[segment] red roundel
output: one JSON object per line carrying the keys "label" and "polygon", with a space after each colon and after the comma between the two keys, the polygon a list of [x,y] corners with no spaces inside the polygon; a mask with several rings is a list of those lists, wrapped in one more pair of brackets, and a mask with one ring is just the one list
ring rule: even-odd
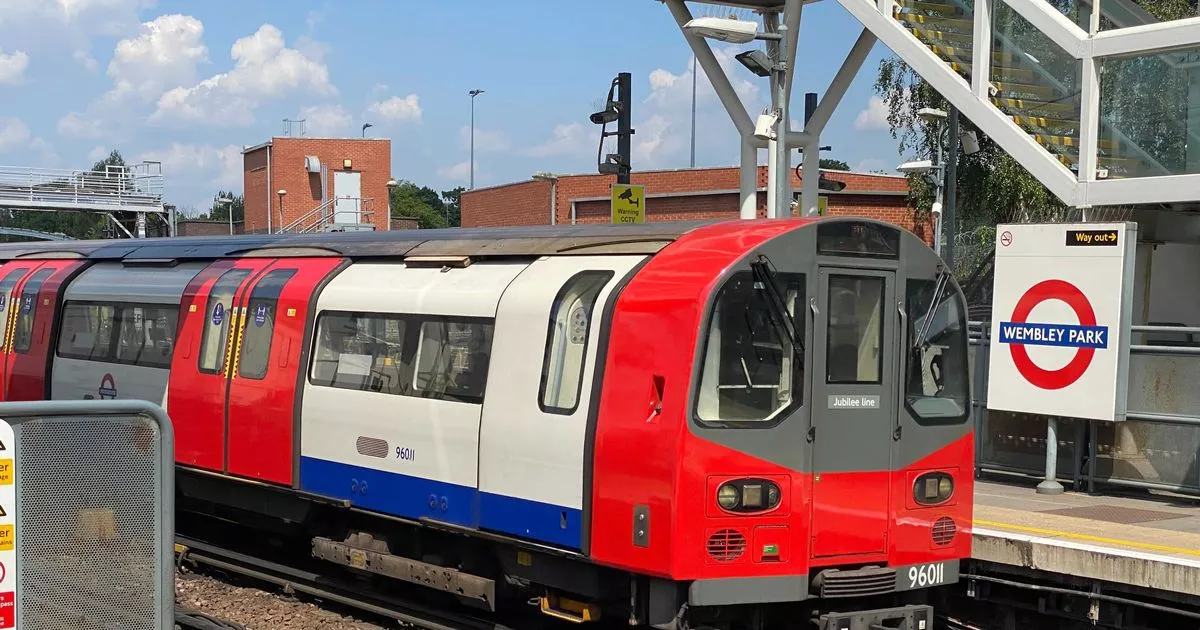
{"label": "red roundel", "polygon": [[[1060,279],[1051,279],[1040,282],[1029,289],[1017,302],[1012,317],[1013,323],[1025,323],[1033,308],[1045,301],[1055,299],[1063,301],[1073,310],[1081,326],[1095,326],[1097,322],[1093,308],[1084,294],[1075,285]],[[1009,348],[1016,369],[1032,384],[1043,389],[1052,390],[1062,389],[1076,382],[1087,371],[1096,350],[1090,347],[1077,347],[1075,355],[1067,365],[1057,370],[1046,370],[1036,365],[1030,358],[1024,344],[1012,343]]]}

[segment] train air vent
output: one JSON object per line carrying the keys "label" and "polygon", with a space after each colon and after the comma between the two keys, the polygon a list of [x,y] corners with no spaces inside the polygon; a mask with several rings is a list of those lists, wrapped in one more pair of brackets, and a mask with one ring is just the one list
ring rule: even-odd
{"label": "train air vent", "polygon": [[893,592],[896,587],[896,574],[894,568],[880,567],[867,567],[853,570],[842,570],[832,569],[823,571],[818,574],[812,585],[813,590],[823,598],[870,596]]}
{"label": "train air vent", "polygon": [[935,545],[940,546],[948,545],[954,539],[956,532],[956,526],[953,520],[948,517],[941,517],[935,521],[932,527],[932,538]]}
{"label": "train air vent", "polygon": [[745,535],[739,531],[732,529],[722,529],[712,534],[707,540],[707,553],[717,561],[726,562],[734,561],[742,556],[746,548],[747,544]]}
{"label": "train air vent", "polygon": [[385,440],[363,436],[358,436],[356,443],[357,453],[367,456],[382,458],[386,458],[388,454],[388,444]]}

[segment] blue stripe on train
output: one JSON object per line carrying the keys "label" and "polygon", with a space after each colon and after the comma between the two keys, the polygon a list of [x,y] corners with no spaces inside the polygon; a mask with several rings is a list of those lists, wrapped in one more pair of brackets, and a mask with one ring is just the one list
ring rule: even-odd
{"label": "blue stripe on train", "polygon": [[576,550],[581,547],[581,510],[491,493],[479,493],[473,488],[439,481],[302,456],[300,464],[300,485],[303,490],[322,496],[350,501],[358,507],[392,515],[415,519],[428,518],[467,527],[484,529]]}

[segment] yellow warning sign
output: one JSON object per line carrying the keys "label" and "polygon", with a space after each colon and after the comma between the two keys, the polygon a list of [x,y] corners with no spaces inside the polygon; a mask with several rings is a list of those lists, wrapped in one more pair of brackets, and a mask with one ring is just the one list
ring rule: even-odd
{"label": "yellow warning sign", "polygon": [[14,549],[15,545],[14,525],[10,524],[0,525],[0,551],[10,551]]}
{"label": "yellow warning sign", "polygon": [[0,459],[0,485],[12,485],[14,481],[14,472],[13,459]]}
{"label": "yellow warning sign", "polygon": [[646,214],[645,209],[645,196],[644,185],[613,184],[611,198],[611,223],[644,223]]}
{"label": "yellow warning sign", "polygon": [[827,196],[818,196],[818,216],[825,216],[828,206],[829,199]]}

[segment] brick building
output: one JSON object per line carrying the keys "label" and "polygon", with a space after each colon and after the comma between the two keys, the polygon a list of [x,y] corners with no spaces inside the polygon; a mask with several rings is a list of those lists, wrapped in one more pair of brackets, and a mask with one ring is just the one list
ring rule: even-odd
{"label": "brick building", "polygon": [[[388,229],[388,195],[387,182],[391,179],[390,140],[385,138],[342,138],[274,137],[270,141],[243,149],[245,209],[245,233],[258,233],[279,230],[281,225],[302,228],[324,221],[365,227],[371,225],[380,230]],[[286,191],[281,200],[279,190]]]}
{"label": "brick building", "polygon": [[[461,198],[462,226],[469,227],[551,224],[552,194],[555,224],[610,222],[610,186],[616,179],[610,175],[557,175],[555,181],[535,179],[463,192]],[[633,172],[630,183],[645,185],[647,221],[701,220],[739,217],[739,168],[725,167]],[[863,216],[888,221],[910,230],[929,241],[933,226],[928,219],[917,225],[907,202],[908,182],[903,176],[825,170],[826,179],[846,183],[842,191],[820,191],[827,200],[826,214]],[[758,215],[765,218],[767,169],[760,165],[758,175]],[[799,198],[801,181],[793,171],[792,184],[795,197]]]}

